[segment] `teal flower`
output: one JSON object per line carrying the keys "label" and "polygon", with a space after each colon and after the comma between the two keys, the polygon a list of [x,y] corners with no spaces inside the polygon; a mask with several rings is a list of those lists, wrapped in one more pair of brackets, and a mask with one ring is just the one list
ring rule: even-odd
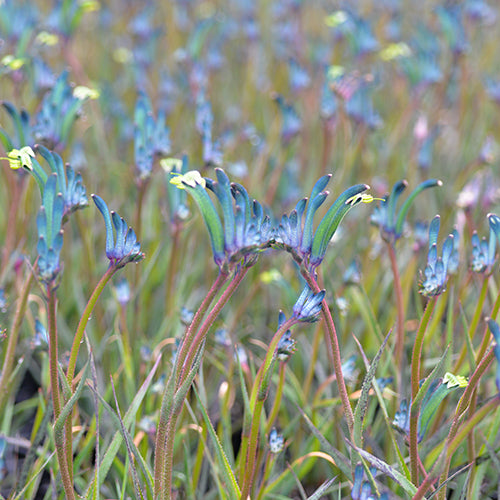
{"label": "teal flower", "polygon": [[500,242],[500,218],[494,214],[488,214],[488,219],[490,228],[488,241],[484,236],[481,240],[475,230],[471,238],[472,246],[472,258],[471,267],[474,272],[483,273],[490,273],[496,259],[496,244],[497,238]]}
{"label": "teal flower", "polygon": [[[106,230],[106,254],[110,262],[110,266],[120,268],[131,262],[138,262],[144,258],[144,254],[141,251],[141,247],[132,228],[128,227],[124,219],[119,216],[116,212],[110,212],[105,202],[98,196],[93,193],[92,197],[97,207],[101,213],[104,219]],[[116,240],[114,235],[113,225],[116,233]]]}
{"label": "teal flower", "polygon": [[[201,212],[209,233],[215,262],[220,267],[226,266],[243,261],[247,264],[254,262],[252,256],[270,247],[272,234],[270,220],[264,213],[262,206],[255,200],[251,201],[247,192],[243,186],[230,182],[223,169],[216,169],[217,181],[202,177],[198,171],[190,171],[183,175],[175,175],[170,182],[179,188],[184,189],[193,197]],[[208,193],[207,189],[211,190],[215,195],[222,209],[223,223]]]}
{"label": "teal flower", "polygon": [[60,264],[59,260],[63,242],[63,235],[62,224],[64,209],[64,202],[62,194],[57,191],[57,174],[53,173],[48,177],[43,194],[42,205],[38,213],[36,221],[38,232],[38,241],[37,246],[39,279],[48,286],[55,287],[55,281],[60,271]]}
{"label": "teal flower", "polygon": [[438,214],[430,224],[429,231],[429,248],[427,265],[424,271],[425,278],[421,281],[420,293],[426,296],[434,296],[439,295],[445,291],[448,274],[448,268],[454,247],[454,238],[452,234],[448,235],[443,245],[442,256],[438,256],[437,249],[437,240],[440,224],[440,218]]}
{"label": "teal flower", "polygon": [[170,150],[169,130],[166,126],[166,115],[163,110],[159,110],[157,118],[154,117],[151,102],[146,93],[140,92],[136,104],[134,116],[134,152],[135,162],[140,178],[146,178],[150,176],[153,168],[153,164],[155,156],[168,154]]}
{"label": "teal flower", "polygon": [[428,188],[438,186],[442,186],[442,181],[435,179],[430,179],[419,184],[410,194],[401,207],[398,213],[396,213],[396,207],[399,197],[406,188],[408,184],[405,180],[399,181],[394,185],[391,194],[386,196],[375,209],[371,217],[371,222],[380,228],[382,238],[386,241],[394,243],[402,236],[405,219],[411,205],[417,196],[423,191]]}
{"label": "teal flower", "polygon": [[292,255],[295,261],[306,266],[310,271],[314,271],[324,259],[328,245],[343,218],[352,207],[362,202],[367,203],[373,201],[373,197],[363,193],[370,187],[364,184],[355,185],[343,192],[337,199],[314,230],[313,219],[316,212],[326,199],[330,192],[324,190],[332,176],[328,175],[319,179],[314,186],[309,199],[305,198],[299,201],[293,211],[288,215],[283,215],[279,225],[275,230],[275,247],[284,249]]}
{"label": "teal flower", "polygon": [[306,285],[293,308],[293,316],[302,322],[307,322],[311,323],[317,321],[322,308],[322,302],[325,296],[325,290],[315,293]]}

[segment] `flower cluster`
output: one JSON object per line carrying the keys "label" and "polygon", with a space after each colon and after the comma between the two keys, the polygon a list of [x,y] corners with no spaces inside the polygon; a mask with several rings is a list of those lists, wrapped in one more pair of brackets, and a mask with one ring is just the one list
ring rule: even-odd
{"label": "flower cluster", "polygon": [[399,181],[394,185],[390,195],[387,195],[375,209],[371,217],[371,222],[380,228],[382,238],[386,241],[393,243],[401,237],[403,231],[405,219],[411,205],[417,196],[424,190],[431,187],[443,185],[440,180],[430,179],[419,184],[410,194],[401,207],[398,213],[396,213],[396,207],[399,197],[406,188],[408,184],[405,180]]}
{"label": "flower cluster", "polygon": [[134,152],[135,164],[141,179],[149,177],[152,171],[155,156],[168,154],[170,150],[169,130],[166,126],[166,115],[163,110],[159,110],[156,120],[153,114],[151,102],[146,94],[141,91],[137,100],[134,115]]}
{"label": "flower cluster", "polygon": [[445,291],[448,274],[448,267],[454,248],[454,236],[451,234],[447,237],[443,245],[442,256],[438,256],[437,249],[437,240],[440,224],[440,218],[438,214],[432,221],[429,228],[429,247],[427,265],[424,271],[425,277],[421,283],[420,293],[426,296],[435,296],[439,295]]}
{"label": "flower cluster", "polygon": [[62,194],[57,191],[58,175],[55,172],[48,177],[43,193],[42,204],[37,216],[38,242],[37,246],[38,260],[38,267],[40,280],[48,286],[55,287],[55,280],[60,270],[59,258],[63,243],[63,237],[62,224],[64,209],[64,202]]}
{"label": "flower cluster", "polygon": [[491,272],[496,257],[495,253],[496,249],[496,242],[498,238],[500,241],[500,218],[494,214],[489,214],[488,218],[490,230],[488,240],[484,237],[480,239],[476,231],[475,230],[471,238],[472,246],[472,255],[471,268],[474,272],[481,273],[487,273]]}
{"label": "flower cluster", "polygon": [[[115,212],[110,212],[105,202],[98,196],[93,193],[92,197],[104,220],[106,229],[106,254],[111,263],[109,265],[117,269],[122,267],[131,262],[137,262],[143,259],[144,255],[141,251],[141,246],[132,228],[128,227],[124,219]],[[114,235],[113,226],[116,232],[116,240]]]}
{"label": "flower cluster", "polygon": [[41,108],[35,117],[35,122],[32,128],[32,133],[35,140],[44,143],[49,149],[63,149],[69,138],[71,127],[80,114],[83,101],[90,99],[96,99],[99,94],[84,87],[79,87],[73,88],[68,81],[68,72],[64,71],[57,79],[53,89],[45,94],[43,99]]}
{"label": "flower cluster", "polygon": [[332,176],[328,175],[319,179],[314,186],[309,199],[305,198],[299,201],[293,211],[288,215],[283,215],[280,223],[275,232],[275,246],[289,252],[298,263],[303,264],[312,272],[323,260],[329,243],[343,218],[352,207],[362,202],[368,203],[374,200],[370,195],[362,194],[370,187],[364,184],[355,185],[343,192],[329,209],[314,232],[313,221],[315,213],[324,202],[329,193],[324,190]]}
{"label": "flower cluster", "polygon": [[[215,263],[221,267],[244,260],[247,264],[252,261],[251,256],[269,247],[272,234],[270,219],[264,213],[262,206],[255,200],[251,201],[244,187],[235,183],[230,183],[228,177],[222,169],[216,169],[217,181],[203,178],[197,171],[190,171],[183,175],[175,175],[170,182],[191,194],[199,207],[210,236]],[[223,216],[223,224],[206,189],[212,190],[221,205]]]}

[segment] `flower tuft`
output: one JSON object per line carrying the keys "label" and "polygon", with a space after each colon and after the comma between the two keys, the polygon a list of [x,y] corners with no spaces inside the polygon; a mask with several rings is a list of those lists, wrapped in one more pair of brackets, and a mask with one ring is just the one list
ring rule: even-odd
{"label": "flower tuft", "polygon": [[[92,197],[97,207],[103,216],[106,228],[106,254],[110,262],[110,266],[120,268],[131,262],[138,262],[146,256],[140,251],[141,247],[132,228],[128,227],[124,219],[115,212],[110,212],[105,202],[97,195],[93,194]],[[116,233],[116,240],[114,236],[113,225]]]}
{"label": "flower tuft", "polygon": [[325,296],[325,290],[315,293],[306,285],[293,308],[293,315],[298,321],[311,323],[317,321],[322,308],[322,302]]}

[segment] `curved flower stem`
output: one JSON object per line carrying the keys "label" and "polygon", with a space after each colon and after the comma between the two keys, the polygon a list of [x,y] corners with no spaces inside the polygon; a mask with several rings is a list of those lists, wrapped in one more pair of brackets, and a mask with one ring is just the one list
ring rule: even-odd
{"label": "curved flower stem", "polygon": [[229,274],[226,272],[220,271],[215,281],[202,302],[186,332],[183,340],[177,354],[176,365],[176,371],[177,375],[176,380],[179,377],[190,346],[203,319],[203,318],[212,302],[229,278]]}
{"label": "curved flower stem", "polygon": [[0,374],[0,408],[5,408],[10,392],[11,386],[10,379],[15,360],[15,353],[19,336],[19,332],[22,321],[25,316],[29,293],[33,280],[33,273],[29,269],[24,284],[17,302],[16,309],[10,331],[8,337],[7,345]]}
{"label": "curved flower stem", "polygon": [[[494,351],[491,349],[481,361],[472,375],[466,388],[459,401],[449,433],[446,441],[448,444],[455,440],[458,430],[459,425],[468,407],[480,380],[494,358]],[[440,483],[443,483],[447,478],[451,462],[452,455],[448,454],[444,469],[440,477]],[[446,488],[443,488],[438,497],[440,499],[446,499]]]}
{"label": "curved flower stem", "polygon": [[[266,430],[266,434],[269,434],[276,419],[280,408],[285,380],[286,368],[287,362],[280,362],[279,369],[279,379],[273,404],[272,408],[267,421]],[[307,392],[304,393],[307,394]]]}
{"label": "curved flower stem", "polygon": [[[84,332],[89,320],[90,316],[101,293],[106,285],[117,270],[116,267],[110,266],[97,284],[91,296],[88,301],[80,319],[74,338],[71,350],[66,377],[69,386],[71,390],[75,372],[79,349],[83,338]],[[70,415],[65,422],[65,452],[67,464],[70,471],[72,470],[73,455],[72,444],[72,420]]]}
{"label": "curved flower stem", "polygon": [[280,340],[285,332],[291,328],[297,322],[296,318],[292,317],[283,323],[274,335],[268,347],[264,361],[259,369],[254,382],[250,399],[250,410],[252,417],[249,436],[242,436],[242,441],[240,451],[240,456],[246,459],[246,463],[240,469],[240,474],[242,482],[241,500],[245,500],[248,498],[254,478],[261,416],[264,403],[267,397],[270,382],[272,374],[273,363],[276,358],[276,349]]}
{"label": "curved flower stem", "polygon": [[[419,389],[420,373],[420,362],[422,347],[426,331],[436,303],[436,297],[432,297],[428,302],[421,320],[416,336],[412,355],[411,372],[411,383],[412,401],[415,401]],[[414,407],[412,403],[410,414],[410,452],[411,480],[418,488],[419,477],[418,438],[418,425],[420,405]]]}
{"label": "curved flower stem", "polygon": [[[346,387],[342,371],[342,364],[338,339],[335,326],[326,299],[322,301],[322,314],[324,318],[331,343],[334,368],[340,397],[351,437],[353,436],[354,422],[354,417]],[[315,293],[319,293],[320,289],[316,280],[307,269],[302,268],[301,273],[311,290]]]}
{"label": "curved flower stem", "polygon": [[82,341],[85,329],[97,301],[104,288],[114,274],[117,270],[115,266],[110,266],[97,284],[93,292],[86,305],[79,322],[74,338],[71,350],[66,377],[70,388],[73,381],[79,349]]}
{"label": "curved flower stem", "polygon": [[398,385],[400,388],[401,379],[403,355],[404,345],[404,325],[405,317],[403,291],[402,288],[401,281],[394,245],[387,241],[387,246],[393,275],[394,291],[396,302],[397,312],[396,335],[396,345],[395,349],[396,359],[396,373],[398,376]]}
{"label": "curved flower stem", "polygon": [[[203,317],[214,298],[229,278],[229,273],[221,271],[201,305],[187,331],[177,356],[175,369],[167,384],[161,407],[155,446],[154,473],[154,480],[155,498],[161,494],[162,498],[169,499],[172,495],[173,449],[175,433],[175,428],[178,416],[173,413],[173,402],[176,391],[180,389],[184,383],[198,351],[209,329],[246,274],[249,268],[244,268],[233,276],[233,278],[203,322]],[[182,403],[178,403],[177,407],[182,408]]]}
{"label": "curved flower stem", "polygon": [[178,383],[178,387],[184,382],[187,375],[197,353],[209,329],[221,311],[240,284],[248,271],[248,268],[243,268],[235,273],[232,280],[224,291],[221,296],[207,316],[197,332],[192,331],[190,336],[182,343],[187,345],[188,351],[182,366],[178,365],[181,369]]}

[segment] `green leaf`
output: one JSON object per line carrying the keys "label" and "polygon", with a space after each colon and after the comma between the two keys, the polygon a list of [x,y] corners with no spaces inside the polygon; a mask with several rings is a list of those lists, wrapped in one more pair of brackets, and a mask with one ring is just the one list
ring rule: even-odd
{"label": "green leaf", "polygon": [[372,362],[363,382],[359,399],[354,412],[354,428],[353,430],[355,443],[359,446],[362,446],[363,439],[362,438],[362,427],[368,403],[369,391],[372,385],[381,356],[387,344],[389,338],[392,332],[392,329],[386,336],[384,340]]}
{"label": "green leaf", "polygon": [[[84,496],[87,498],[91,497],[95,492],[100,490],[100,488],[107,476],[114,460],[123,441],[123,437],[119,429],[115,434],[104,455],[101,463],[96,465],[99,469],[99,483],[97,486],[94,481],[90,484]],[[134,421],[137,413],[141,407],[142,402],[150,385],[161,359],[161,354],[156,361],[147,377],[134,398],[123,419],[123,422],[126,428],[130,427]]]}
{"label": "green leaf", "polygon": [[388,476],[401,486],[410,496],[414,496],[417,490],[417,488],[402,474],[394,468],[382,460],[366,451],[357,447],[352,445],[355,450],[366,460],[373,466],[384,474]]}
{"label": "green leaf", "polygon": [[331,445],[329,442],[323,435],[315,426],[309,418],[299,406],[296,407],[301,414],[312,433],[317,438],[321,445],[324,451],[330,455],[334,460],[336,465],[345,476],[347,478],[351,478],[351,468],[347,459],[347,458]]}
{"label": "green leaf", "polygon": [[241,492],[235,477],[216,432],[201,401],[197,390],[193,387],[193,391],[195,395],[206,426],[215,449],[218,465],[221,467],[223,475],[225,479],[225,484],[231,499],[234,500],[240,500]]}

